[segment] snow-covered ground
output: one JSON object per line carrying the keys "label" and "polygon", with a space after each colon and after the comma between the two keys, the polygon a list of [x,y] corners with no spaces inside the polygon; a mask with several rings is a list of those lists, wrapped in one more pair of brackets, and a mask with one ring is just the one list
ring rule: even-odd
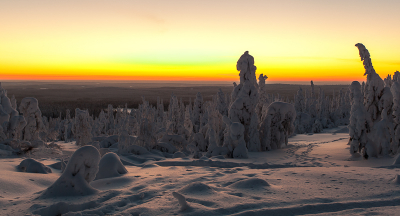
{"label": "snow-covered ground", "polygon": [[[61,175],[61,170],[50,166],[73,152],[75,146],[71,143],[63,143],[62,152],[39,152],[31,157],[52,168],[52,173],[46,174],[20,172],[17,167],[24,158],[0,158],[0,215],[155,215],[287,215],[306,214],[339,215],[347,214],[358,215],[398,215],[400,200],[400,181],[396,177],[400,172],[399,165],[392,166],[396,158],[372,158],[368,160],[350,157],[348,142],[349,133],[339,133],[347,130],[340,128],[335,128],[320,134],[308,135],[297,135],[289,139],[288,147],[274,151],[260,152],[249,152],[249,159],[229,159],[218,157],[195,159],[190,158],[166,159],[152,154],[144,155],[121,156],[121,160],[129,173],[119,177],[107,178],[92,181],[90,185],[100,191],[94,195],[47,198],[39,198],[40,194],[57,180]],[[183,206],[182,195],[186,200],[187,206]]]}

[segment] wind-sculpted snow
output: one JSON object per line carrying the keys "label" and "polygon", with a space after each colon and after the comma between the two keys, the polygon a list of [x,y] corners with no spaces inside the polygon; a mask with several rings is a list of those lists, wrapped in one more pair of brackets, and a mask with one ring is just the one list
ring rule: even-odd
{"label": "wind-sculpted snow", "polygon": [[95,180],[100,179],[113,177],[117,177],[127,173],[127,171],[125,167],[120,160],[119,156],[116,154],[112,152],[105,154],[101,159],[99,163],[99,170],[97,174]]}
{"label": "wind-sculpted snow", "polygon": [[67,166],[62,174],[59,179],[55,182],[40,195],[40,198],[48,198],[64,196],[81,196],[94,194],[98,192],[98,191],[90,186],[89,183],[94,180],[99,170],[99,163],[101,157],[99,151],[95,147],[91,146],[83,146],[74,152],[74,153],[69,160]]}

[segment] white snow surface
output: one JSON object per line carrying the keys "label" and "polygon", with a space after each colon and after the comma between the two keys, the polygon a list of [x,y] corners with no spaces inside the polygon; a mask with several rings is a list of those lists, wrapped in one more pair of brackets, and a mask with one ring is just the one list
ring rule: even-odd
{"label": "white snow surface", "polygon": [[[51,168],[53,172],[48,174],[20,172],[16,168],[25,158],[0,158],[0,197],[1,215],[157,215],[293,215],[298,214],[307,215],[311,214],[322,215],[398,215],[400,203],[400,167],[396,157],[371,158],[367,160],[349,155],[348,133],[333,133],[341,130],[345,127],[339,127],[320,134],[308,135],[297,135],[289,138],[287,146],[273,151],[248,152],[248,159],[226,158],[219,156],[208,158],[193,159],[190,155],[182,158],[163,158],[153,154],[122,156],[120,158],[128,173],[119,176],[90,181],[96,171],[87,171],[86,165],[91,166],[100,160],[100,154],[93,146],[84,146],[71,157],[64,173],[57,169]],[[68,185],[72,182],[71,177],[76,167],[83,168],[89,177],[86,181],[82,174],[79,182],[92,190],[87,195],[61,196],[48,196],[44,199],[37,199],[49,186],[61,184],[59,179],[64,178]],[[36,160],[47,166],[59,162],[57,158],[50,156]],[[62,145],[64,155],[73,150],[71,143],[57,142]],[[87,157],[94,159],[90,163],[83,158]],[[90,156],[78,157],[83,154]]]}

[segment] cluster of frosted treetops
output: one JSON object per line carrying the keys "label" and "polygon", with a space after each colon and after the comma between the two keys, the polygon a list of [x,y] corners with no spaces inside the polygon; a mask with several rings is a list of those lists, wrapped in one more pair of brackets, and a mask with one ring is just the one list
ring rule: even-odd
{"label": "cluster of frosted treetops", "polygon": [[361,84],[355,80],[350,87],[350,92],[351,106],[349,128],[350,140],[349,138],[350,152],[354,157],[362,155],[365,158],[393,155],[399,153],[400,129],[400,74],[397,70],[393,76],[389,75],[383,80],[375,71],[373,67],[369,52],[363,44],[359,43],[355,46],[359,49],[359,53],[365,69],[365,74],[367,77],[367,81]]}

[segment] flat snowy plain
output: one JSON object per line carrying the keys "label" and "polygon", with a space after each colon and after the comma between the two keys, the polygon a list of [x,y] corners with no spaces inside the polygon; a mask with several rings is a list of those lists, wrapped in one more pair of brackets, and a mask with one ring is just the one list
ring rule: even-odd
{"label": "flat snowy plain", "polygon": [[[118,177],[101,179],[90,182],[91,186],[99,190],[98,194],[87,196],[79,196],[39,199],[41,192],[53,184],[61,176],[61,170],[52,168],[53,173],[45,174],[19,172],[17,167],[24,158],[0,158],[0,215],[210,215],[305,215],[309,214],[330,215],[399,215],[400,195],[400,181],[397,177],[400,172],[400,165],[393,165],[397,158],[371,158],[367,160],[360,158],[351,158],[347,144],[349,135],[345,128],[340,127],[312,135],[297,135],[289,139],[289,145],[282,149],[266,152],[249,152],[249,159],[228,159],[221,157],[194,159],[190,157],[184,158],[166,159],[153,154],[145,155],[120,156],[129,173]],[[78,148],[72,143],[59,142],[63,147],[62,152],[44,152],[40,150],[30,156],[48,166],[59,162],[59,158],[69,156]],[[178,201],[179,194],[184,196],[188,205],[184,209]]]}

